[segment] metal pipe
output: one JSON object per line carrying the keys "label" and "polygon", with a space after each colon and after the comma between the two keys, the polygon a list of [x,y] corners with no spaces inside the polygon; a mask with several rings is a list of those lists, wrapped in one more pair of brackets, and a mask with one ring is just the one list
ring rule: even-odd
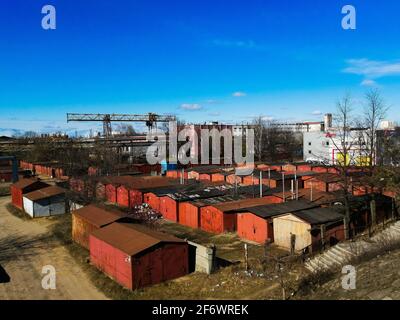
{"label": "metal pipe", "polygon": [[271,180],[270,182],[271,178],[271,175],[270,168],[268,168],[268,187],[271,188],[271,184],[270,186]]}
{"label": "metal pipe", "polygon": [[292,201],[294,198],[294,181],[292,178],[291,183],[291,189]]}
{"label": "metal pipe", "polygon": [[283,202],[286,202],[285,195],[285,175],[283,171],[282,173],[282,180],[283,196]]}
{"label": "metal pipe", "polygon": [[259,185],[260,189],[260,197],[261,199],[263,195],[262,184],[262,171],[260,171]]}

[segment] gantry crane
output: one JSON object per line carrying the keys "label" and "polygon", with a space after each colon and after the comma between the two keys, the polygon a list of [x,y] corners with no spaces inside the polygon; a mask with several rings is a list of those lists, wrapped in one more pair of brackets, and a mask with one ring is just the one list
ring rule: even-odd
{"label": "gantry crane", "polygon": [[157,122],[164,122],[175,121],[176,117],[172,115],[159,115],[154,113],[150,113],[142,115],[128,114],[87,114],[67,113],[67,122],[75,121],[88,122],[103,122],[103,135],[106,137],[111,137],[112,131],[111,122],[145,122],[150,132],[154,126],[156,126]]}

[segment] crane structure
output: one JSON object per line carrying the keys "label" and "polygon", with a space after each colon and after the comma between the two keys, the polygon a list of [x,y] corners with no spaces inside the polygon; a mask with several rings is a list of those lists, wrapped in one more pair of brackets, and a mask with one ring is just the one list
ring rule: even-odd
{"label": "crane structure", "polygon": [[67,113],[67,122],[75,121],[86,122],[103,122],[103,134],[105,137],[109,137],[112,135],[112,131],[111,122],[145,122],[150,132],[154,126],[156,126],[157,122],[164,122],[175,121],[176,117],[172,115],[159,115],[154,113],[150,113],[142,115],[132,114],[89,114]]}

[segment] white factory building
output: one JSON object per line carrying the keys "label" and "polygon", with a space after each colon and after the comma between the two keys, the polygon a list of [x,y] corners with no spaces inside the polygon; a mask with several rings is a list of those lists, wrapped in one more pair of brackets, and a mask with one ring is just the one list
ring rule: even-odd
{"label": "white factory building", "polygon": [[[303,157],[305,161],[332,165],[343,160],[342,149],[342,136],[340,130],[332,126],[332,114],[325,114],[324,121],[323,130],[317,131],[303,132]],[[356,165],[360,165],[365,164],[367,160],[366,156],[367,156],[365,145],[366,137],[366,133],[365,129],[359,129],[355,128],[350,130],[346,139],[346,143],[348,147],[348,153],[347,160],[349,164]]]}

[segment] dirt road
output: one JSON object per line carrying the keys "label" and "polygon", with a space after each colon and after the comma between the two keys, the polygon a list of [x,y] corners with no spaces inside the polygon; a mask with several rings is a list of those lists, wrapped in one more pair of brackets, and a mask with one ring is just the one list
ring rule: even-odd
{"label": "dirt road", "polygon": [[[107,299],[104,295],[95,288],[80,267],[69,254],[57,241],[50,237],[46,225],[46,220],[38,222],[28,220],[24,221],[10,214],[5,206],[10,202],[10,197],[0,197],[0,269],[4,269],[0,282],[0,300],[7,299],[72,299],[76,300],[99,299]],[[42,278],[46,275],[42,273],[42,268],[47,265],[52,265],[56,271],[56,290],[46,290],[42,288]]]}

